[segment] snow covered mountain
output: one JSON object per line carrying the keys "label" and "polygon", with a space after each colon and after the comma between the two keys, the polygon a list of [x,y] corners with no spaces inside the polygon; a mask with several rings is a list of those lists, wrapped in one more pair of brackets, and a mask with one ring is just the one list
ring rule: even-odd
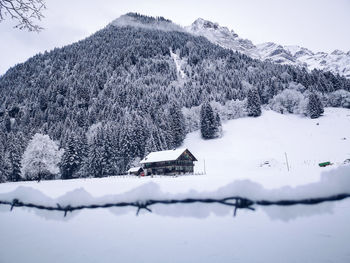
{"label": "snow covered mountain", "polygon": [[[194,31],[200,29],[226,45],[232,44],[229,49],[214,44],[207,39],[187,32],[181,27],[162,17],[155,18],[129,12],[94,34],[74,44],[36,55],[27,61],[12,68],[0,78],[0,181],[18,180],[20,174],[17,168],[28,143],[36,133],[46,134],[53,140],[59,142],[59,147],[67,149],[73,144],[87,154],[81,163],[81,173],[90,176],[101,176],[124,173],[135,158],[142,158],[149,152],[175,148],[182,143],[187,133],[199,128],[200,114],[200,105],[207,100],[216,104],[215,110],[222,120],[247,116],[248,110],[249,90],[259,91],[261,106],[269,105],[280,112],[296,113],[295,107],[284,105],[284,95],[292,96],[297,102],[298,108],[311,91],[320,93],[325,106],[349,107],[350,80],[321,71],[307,72],[298,67],[255,60],[230,49],[237,49],[250,55],[259,50],[249,40],[240,39],[233,31],[199,19],[192,27]],[[286,51],[285,60],[292,56]],[[275,52],[276,59],[282,55]],[[9,166],[11,162],[17,164]]]}
{"label": "snow covered mountain", "polygon": [[280,64],[286,64],[308,68],[309,70],[318,69],[331,72],[337,74],[350,78],[350,51],[346,53],[337,49],[331,53],[319,52],[315,53],[306,48],[298,46],[283,46],[270,42],[254,45],[250,40],[240,38],[234,31],[215,23],[199,18],[186,28],[187,31],[198,36],[204,36],[210,41],[223,47],[226,48],[243,53],[251,57],[265,61],[271,61]]}
{"label": "snow covered mountain", "polygon": [[240,38],[233,30],[229,30],[227,27],[223,27],[216,23],[211,22],[203,19],[199,18],[191,24],[193,25],[184,28],[191,33],[198,36],[204,36],[210,41],[223,47],[226,48],[241,52],[254,58],[260,58],[259,54],[256,52],[256,48],[253,43],[249,40]]}

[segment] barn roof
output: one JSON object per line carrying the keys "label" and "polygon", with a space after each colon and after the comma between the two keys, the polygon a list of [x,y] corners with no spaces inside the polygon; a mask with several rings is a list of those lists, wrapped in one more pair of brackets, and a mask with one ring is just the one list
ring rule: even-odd
{"label": "barn roof", "polygon": [[[178,159],[186,150],[189,152],[186,148],[181,148],[179,149],[169,150],[163,151],[153,152],[149,154],[140,162],[141,164],[148,163],[158,162],[169,161],[173,161]],[[195,157],[191,154],[193,157],[195,161],[197,161]]]}

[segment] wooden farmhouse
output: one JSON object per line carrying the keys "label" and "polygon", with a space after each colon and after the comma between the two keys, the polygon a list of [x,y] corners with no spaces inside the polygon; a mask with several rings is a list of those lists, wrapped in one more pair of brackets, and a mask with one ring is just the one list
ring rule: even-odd
{"label": "wooden farmhouse", "polygon": [[143,166],[145,175],[170,175],[189,174],[193,173],[194,169],[194,161],[198,161],[188,149],[175,149],[172,150],[153,152],[149,154],[140,162]]}

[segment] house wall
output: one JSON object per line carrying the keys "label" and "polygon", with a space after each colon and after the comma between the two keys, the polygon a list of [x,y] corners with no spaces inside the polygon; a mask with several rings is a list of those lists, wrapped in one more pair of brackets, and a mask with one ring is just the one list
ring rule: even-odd
{"label": "house wall", "polygon": [[147,170],[147,175],[156,174],[172,175],[189,173],[193,173],[193,169],[194,165],[192,161],[184,161],[180,160],[182,161],[163,162],[155,163],[149,163],[144,166],[145,170]]}

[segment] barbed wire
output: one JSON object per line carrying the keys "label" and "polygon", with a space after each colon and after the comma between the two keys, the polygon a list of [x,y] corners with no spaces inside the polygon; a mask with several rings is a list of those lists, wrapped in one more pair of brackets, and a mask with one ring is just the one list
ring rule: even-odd
{"label": "barbed wire", "polygon": [[326,197],[309,198],[294,200],[279,200],[275,201],[271,200],[250,200],[250,199],[238,196],[234,196],[220,199],[208,198],[193,198],[177,199],[151,200],[128,202],[121,202],[100,204],[80,205],[74,206],[68,205],[64,206],[59,204],[55,206],[49,206],[23,202],[18,199],[14,199],[11,201],[0,201],[0,205],[5,205],[10,206],[10,212],[16,207],[24,207],[50,211],[60,211],[64,213],[64,217],[66,217],[67,213],[79,210],[90,209],[120,207],[133,207],[137,208],[136,214],[137,216],[142,209],[152,213],[151,206],[158,204],[168,205],[175,204],[189,204],[198,203],[211,204],[216,203],[234,208],[233,216],[236,216],[238,209],[247,209],[253,211],[255,210],[254,205],[261,206],[282,206],[305,205],[314,205],[326,202],[330,202],[339,201],[350,197],[350,194],[343,193],[345,194],[339,194]]}

